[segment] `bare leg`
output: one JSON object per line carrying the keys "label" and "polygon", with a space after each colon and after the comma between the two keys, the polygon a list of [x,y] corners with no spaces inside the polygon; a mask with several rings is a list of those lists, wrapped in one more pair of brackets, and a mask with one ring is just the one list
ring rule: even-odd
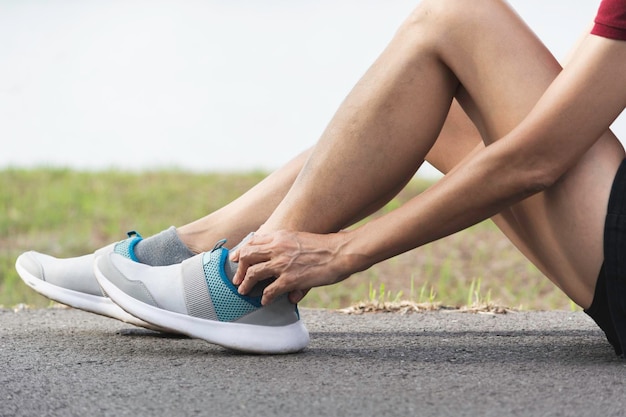
{"label": "bare leg", "polygon": [[[273,173],[240,197],[222,208],[202,218],[177,228],[179,236],[186,246],[196,253],[210,250],[217,241],[225,238],[230,242],[239,242],[249,233],[258,229],[268,218],[288,192],[312,150],[307,150]],[[439,151],[445,155],[444,161],[438,168],[445,172],[462,160],[481,139],[478,131],[458,104],[455,101],[448,115],[444,126],[437,140],[442,145],[434,147],[433,152]],[[407,177],[404,182],[398,184],[390,190],[374,197],[373,201],[367,206],[362,208],[356,213],[343,226],[348,226],[364,218],[379,209],[396,195],[411,177]],[[424,162],[416,161],[415,170]]]}
{"label": "bare leg", "polygon": [[[337,231],[382,195],[390,193],[406,182],[429,152],[435,165],[449,167],[444,153],[432,148],[444,121],[453,96],[457,97],[477,126],[487,144],[503,136],[521,121],[558,73],[559,65],[540,42],[505,4],[497,0],[486,0],[473,3],[471,8],[456,0],[423,3],[405,23],[389,46],[344,102],[287,195],[262,227],[261,231],[287,229],[323,233]],[[608,131],[576,166],[548,191],[519,204],[502,214],[507,223],[505,227],[528,256],[577,303],[584,307],[589,307],[602,258],[602,232],[608,195],[614,174],[623,156],[623,150],[613,135]]]}
{"label": "bare leg", "polygon": [[288,191],[310,152],[306,150],[284,166],[267,177],[240,197],[222,208],[198,220],[177,228],[180,239],[193,251],[198,253],[210,250],[218,240],[226,238],[230,242],[239,242],[249,233],[256,230],[268,217]]}

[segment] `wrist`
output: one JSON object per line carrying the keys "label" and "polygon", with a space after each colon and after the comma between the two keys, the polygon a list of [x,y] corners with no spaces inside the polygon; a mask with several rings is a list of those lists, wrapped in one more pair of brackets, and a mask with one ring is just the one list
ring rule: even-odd
{"label": "wrist", "polygon": [[338,248],[337,258],[340,262],[340,270],[347,276],[365,270],[372,266],[375,262],[373,256],[367,252],[366,248],[367,246],[361,237],[362,236],[359,232],[360,228],[349,231],[343,231],[336,234],[340,240]]}

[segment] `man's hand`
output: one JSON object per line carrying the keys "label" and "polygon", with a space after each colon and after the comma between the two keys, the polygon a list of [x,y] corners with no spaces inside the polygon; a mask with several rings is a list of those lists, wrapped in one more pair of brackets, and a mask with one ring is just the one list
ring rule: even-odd
{"label": "man's hand", "polygon": [[350,269],[350,257],[342,253],[349,233],[324,234],[324,235],[301,232],[279,231],[267,234],[256,234],[241,247],[230,253],[231,261],[238,262],[239,266],[233,281],[238,288],[240,294],[247,294],[257,282],[274,277],[275,281],[265,288],[261,304],[266,305],[282,294],[289,293],[290,302],[296,303],[302,299],[310,288],[333,284],[343,280],[356,271]]}

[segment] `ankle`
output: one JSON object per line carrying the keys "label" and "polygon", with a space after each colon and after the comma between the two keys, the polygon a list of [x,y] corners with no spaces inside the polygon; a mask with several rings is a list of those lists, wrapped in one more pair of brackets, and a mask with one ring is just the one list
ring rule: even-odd
{"label": "ankle", "polygon": [[195,255],[195,254],[179,237],[176,230],[173,226],[155,235],[138,242],[133,249],[135,255],[138,261],[153,266],[164,266],[179,263]]}
{"label": "ankle", "polygon": [[179,240],[192,252],[196,253],[201,253],[207,251],[206,244],[203,242],[207,239],[202,239],[202,234],[198,232],[190,232],[183,227],[176,229],[177,235]]}

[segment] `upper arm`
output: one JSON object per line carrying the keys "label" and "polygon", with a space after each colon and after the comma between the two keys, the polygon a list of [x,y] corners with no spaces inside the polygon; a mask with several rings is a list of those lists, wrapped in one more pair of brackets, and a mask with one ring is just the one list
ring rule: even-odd
{"label": "upper arm", "polygon": [[626,42],[607,39],[592,35],[588,35],[571,59],[569,64],[554,81],[522,123],[508,135],[496,144],[501,145],[510,159],[519,163],[512,166],[529,173],[535,172],[539,178],[545,177],[547,182],[554,182],[585,153],[609,127],[626,106]]}

